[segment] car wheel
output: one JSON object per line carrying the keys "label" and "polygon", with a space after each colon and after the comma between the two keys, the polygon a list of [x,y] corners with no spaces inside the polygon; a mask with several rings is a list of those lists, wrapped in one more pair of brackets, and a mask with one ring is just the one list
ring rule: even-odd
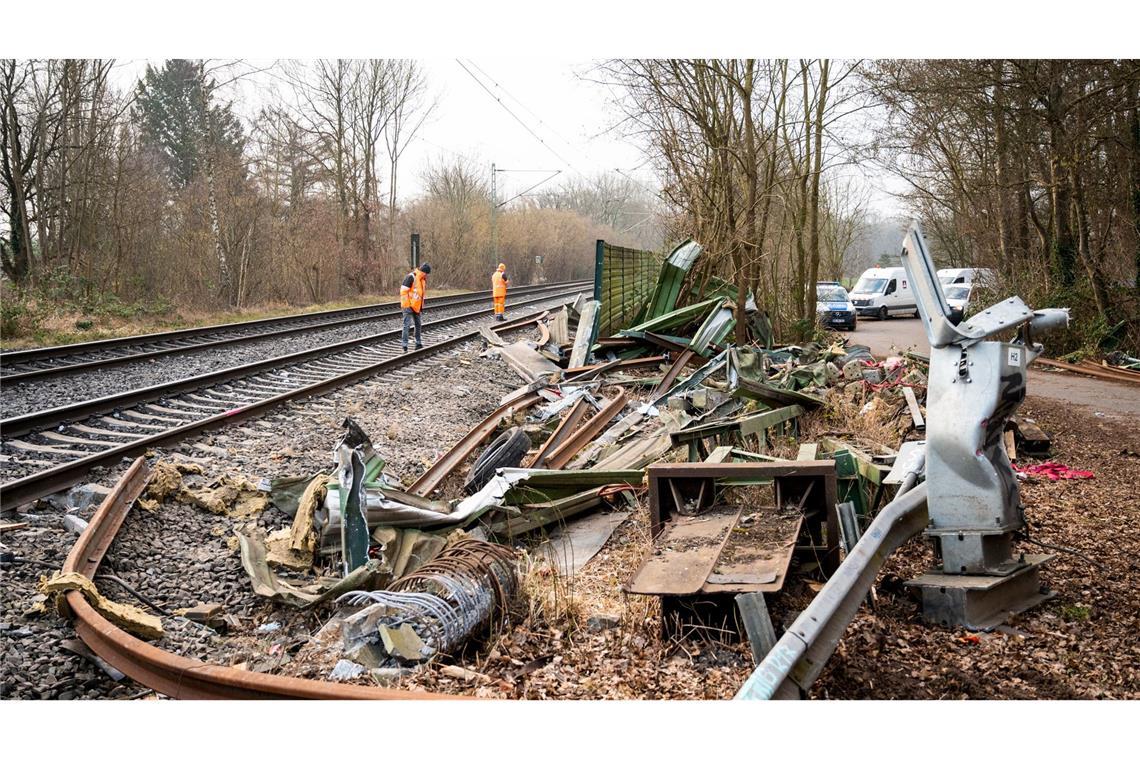
{"label": "car wheel", "polygon": [[880,320],[884,320],[888,318],[889,314],[887,307],[881,306],[879,310],[877,315]]}

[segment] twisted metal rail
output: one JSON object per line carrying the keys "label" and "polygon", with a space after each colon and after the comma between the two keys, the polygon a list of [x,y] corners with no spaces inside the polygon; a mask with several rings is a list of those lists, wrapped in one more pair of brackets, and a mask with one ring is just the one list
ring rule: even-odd
{"label": "twisted metal rail", "polygon": [[[64,601],[79,637],[99,656],[135,681],[160,693],[178,699],[433,699],[453,698],[443,695],[336,683],[258,673],[207,663],[167,652],[130,635],[103,618],[88,602],[81,592],[73,590],[65,593]],[[70,552],[63,566],[63,572],[78,572],[93,580],[107,550],[115,539],[135,500],[145,486],[150,473],[144,461],[140,456],[106,498]]]}

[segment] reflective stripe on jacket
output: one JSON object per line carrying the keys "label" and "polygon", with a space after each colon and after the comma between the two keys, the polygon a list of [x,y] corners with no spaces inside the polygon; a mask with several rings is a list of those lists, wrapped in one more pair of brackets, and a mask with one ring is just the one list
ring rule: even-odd
{"label": "reflective stripe on jacket", "polygon": [[416,313],[421,313],[424,299],[426,295],[426,275],[417,268],[406,276],[400,290],[400,306],[405,309],[409,308]]}
{"label": "reflective stripe on jacket", "polygon": [[501,298],[506,296],[507,286],[507,280],[503,272],[497,271],[492,275],[492,289],[494,298]]}

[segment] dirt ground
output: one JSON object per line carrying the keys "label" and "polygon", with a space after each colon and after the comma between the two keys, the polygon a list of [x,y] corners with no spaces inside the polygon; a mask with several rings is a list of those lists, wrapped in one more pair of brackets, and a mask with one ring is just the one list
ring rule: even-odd
{"label": "dirt ground", "polygon": [[[1140,501],[1134,491],[1140,452],[1140,432],[1048,399],[1032,399],[1021,409],[1054,436],[1053,460],[1096,473],[1092,480],[1027,480],[1020,486],[1030,525],[1029,537],[1059,550],[1021,541],[1022,551],[1055,554],[1042,577],[1057,596],[995,632],[975,634],[922,623],[919,605],[901,583],[922,573],[934,560],[926,540],[915,539],[889,560],[878,581],[876,609],[862,608],[810,695],[822,699],[1132,699],[1140,697],[1140,640],[1140,598],[1132,581],[1140,567]],[[723,699],[732,697],[753,667],[747,646],[715,632],[663,640],[660,606],[655,599],[624,594],[622,589],[649,549],[645,506],[620,527],[601,553],[570,580],[561,580],[540,565],[528,575],[529,602],[506,629],[483,645],[468,649],[459,664],[482,675],[466,678],[447,675],[444,660],[390,684],[398,687],[495,698],[615,699]],[[819,586],[794,573],[786,592],[768,601],[778,634],[791,624]]]}
{"label": "dirt ground", "polygon": [[920,540],[913,541],[888,562],[879,581],[879,601],[875,612],[862,608],[814,689],[817,697],[917,699],[940,698],[1059,699],[1140,698],[1140,595],[1134,583],[1140,568],[1140,498],[1135,491],[1140,466],[1140,433],[1135,426],[1102,419],[1050,399],[1032,398],[1021,408],[1054,437],[1052,459],[1074,468],[1094,471],[1095,478],[1087,480],[1029,480],[1020,485],[1032,539],[1077,552],[1083,557],[1020,541],[1022,551],[1056,555],[1041,573],[1056,597],[994,632],[977,634],[926,626],[919,619],[919,608],[900,583],[918,574],[932,559],[930,549]]}

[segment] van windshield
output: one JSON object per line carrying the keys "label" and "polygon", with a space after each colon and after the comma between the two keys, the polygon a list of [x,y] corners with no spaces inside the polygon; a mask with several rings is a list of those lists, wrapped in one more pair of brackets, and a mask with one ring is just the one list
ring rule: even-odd
{"label": "van windshield", "polygon": [[853,294],[875,294],[884,292],[888,282],[887,278],[867,277],[861,278],[852,291]]}
{"label": "van windshield", "polygon": [[938,279],[943,286],[951,284],[955,278],[955,275],[939,275]]}

